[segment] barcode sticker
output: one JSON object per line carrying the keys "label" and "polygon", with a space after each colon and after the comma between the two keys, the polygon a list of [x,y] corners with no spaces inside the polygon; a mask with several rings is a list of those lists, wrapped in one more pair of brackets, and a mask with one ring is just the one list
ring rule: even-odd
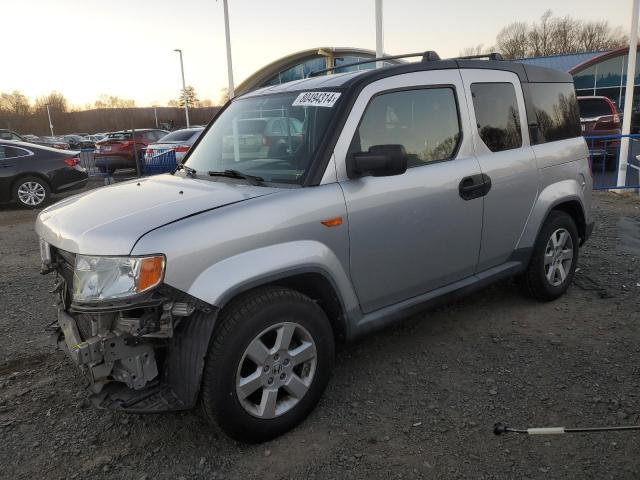
{"label": "barcode sticker", "polygon": [[342,93],[336,92],[304,92],[298,95],[298,96],[292,104],[292,106],[306,106],[325,107],[332,108]]}

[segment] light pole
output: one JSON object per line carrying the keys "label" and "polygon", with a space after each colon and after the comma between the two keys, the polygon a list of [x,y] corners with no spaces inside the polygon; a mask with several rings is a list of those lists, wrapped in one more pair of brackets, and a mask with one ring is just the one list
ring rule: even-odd
{"label": "light pole", "polygon": [[[376,33],[376,57],[379,58],[384,55],[384,45],[383,22],[383,0],[375,0],[375,11]],[[376,64],[376,68],[380,68],[384,65],[382,61],[377,61]]]}
{"label": "light pole", "polygon": [[51,134],[52,138],[54,136],[53,127],[52,121],[51,120],[50,109],[48,103],[46,106],[48,117]]}
{"label": "light pole", "polygon": [[[629,45],[627,71],[627,77],[623,115],[622,131],[622,135],[629,135],[630,133],[632,111],[634,92],[634,85],[636,65],[636,56],[638,37],[638,20],[640,3],[639,0],[633,0],[631,16],[631,24],[629,38]],[[617,186],[625,187],[626,183],[626,178],[629,147],[629,137],[623,137],[621,141],[620,155],[618,165]]]}
{"label": "light pole", "polygon": [[233,72],[231,50],[230,38],[229,21],[227,0],[223,0],[224,18],[225,25],[226,47],[227,60],[228,76],[228,89],[229,99],[233,99],[235,95],[234,88]]}
{"label": "light pole", "polygon": [[174,49],[174,51],[179,53],[182,79],[183,89],[183,96],[185,112],[186,123],[186,127],[189,128],[190,126],[188,108],[188,98],[186,88],[185,80],[183,63],[182,50],[180,49]]}

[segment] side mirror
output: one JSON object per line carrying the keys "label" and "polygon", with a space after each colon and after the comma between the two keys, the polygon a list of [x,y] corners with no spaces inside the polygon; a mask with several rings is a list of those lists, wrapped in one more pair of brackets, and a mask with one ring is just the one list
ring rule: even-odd
{"label": "side mirror", "polygon": [[360,152],[347,156],[347,173],[350,178],[356,178],[364,176],[375,176],[373,177],[400,175],[406,172],[407,166],[407,154],[403,145],[389,144],[387,145],[377,145],[371,146],[367,152]]}

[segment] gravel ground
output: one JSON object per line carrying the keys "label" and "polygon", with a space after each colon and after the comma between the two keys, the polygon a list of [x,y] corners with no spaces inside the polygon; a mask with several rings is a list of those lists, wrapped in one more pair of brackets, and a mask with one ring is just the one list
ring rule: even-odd
{"label": "gravel ground", "polygon": [[581,253],[580,269],[567,295],[554,303],[540,304],[522,297],[512,282],[503,282],[463,300],[410,319],[401,324],[341,349],[329,388],[314,413],[294,431],[265,445],[249,446],[236,443],[205,423],[197,413],[139,416],[97,410],[88,405],[77,370],[65,356],[48,345],[43,330],[54,318],[53,297],[47,293],[53,278],[39,276],[39,252],[32,225],[37,213],[0,206],[0,477],[16,479],[55,478],[191,479],[372,478],[636,478],[640,477],[639,436],[634,432],[542,437],[492,436],[493,423],[503,420],[515,426],[563,425],[568,426],[636,424],[640,419],[639,334],[640,308],[640,201],[635,197],[596,193],[594,208],[598,227]]}

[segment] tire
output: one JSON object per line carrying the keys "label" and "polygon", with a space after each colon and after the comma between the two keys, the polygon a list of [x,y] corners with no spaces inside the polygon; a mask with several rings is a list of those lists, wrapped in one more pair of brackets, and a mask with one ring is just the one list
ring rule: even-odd
{"label": "tire", "polygon": [[563,295],[572,282],[578,260],[579,248],[579,238],[577,228],[572,217],[565,212],[554,210],[549,215],[542,227],[535,243],[531,260],[527,269],[520,279],[520,284],[525,294],[540,301],[552,301]]}
{"label": "tire", "polygon": [[[312,300],[298,292],[280,287],[262,287],[243,294],[223,309],[206,357],[201,393],[201,402],[205,415],[209,421],[218,425],[232,438],[247,443],[258,443],[272,439],[292,429],[308,416],[319,400],[328,382],[333,364],[335,347],[333,331],[325,314]],[[289,347],[276,351],[276,342],[291,333]]]}
{"label": "tire", "polygon": [[14,201],[20,206],[24,208],[37,208],[46,205],[50,198],[51,194],[51,190],[47,182],[42,179],[42,178],[34,176],[26,176],[18,179],[13,186],[12,196]]}

